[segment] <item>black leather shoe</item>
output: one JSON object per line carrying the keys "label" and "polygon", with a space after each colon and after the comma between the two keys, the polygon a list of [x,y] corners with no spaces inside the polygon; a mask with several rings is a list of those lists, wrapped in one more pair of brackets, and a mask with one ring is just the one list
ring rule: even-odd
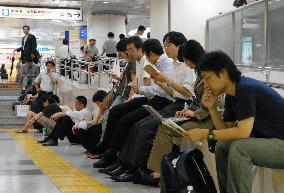
{"label": "black leather shoe", "polygon": [[107,157],[102,157],[101,159],[94,163],[93,162],[93,167],[96,168],[105,168],[109,166],[113,163],[113,161],[106,158]]}
{"label": "black leather shoe", "polygon": [[146,184],[149,185],[154,186],[158,186],[159,182],[160,182],[160,178],[154,178],[153,174],[151,173],[150,173],[143,171],[139,170],[140,174],[143,179],[143,180],[147,182]]}
{"label": "black leather shoe", "polygon": [[116,181],[117,182],[130,182],[132,181],[134,176],[133,171],[134,170],[127,170],[126,172],[118,176],[111,177],[111,179]]}
{"label": "black leather shoe", "polygon": [[118,168],[112,171],[106,172],[106,174],[112,176],[113,177],[118,176],[124,173],[128,170],[128,167],[122,165],[121,164]]}
{"label": "black leather shoe", "polygon": [[43,146],[58,146],[58,140],[56,139],[49,139],[46,143],[42,143]]}
{"label": "black leather shoe", "polygon": [[51,138],[46,137],[42,140],[36,141],[39,143],[45,143]]}
{"label": "black leather shoe", "polygon": [[117,161],[113,164],[112,164],[109,166],[105,168],[102,168],[98,170],[100,173],[104,173],[116,170],[117,168],[121,166],[121,162],[119,161]]}

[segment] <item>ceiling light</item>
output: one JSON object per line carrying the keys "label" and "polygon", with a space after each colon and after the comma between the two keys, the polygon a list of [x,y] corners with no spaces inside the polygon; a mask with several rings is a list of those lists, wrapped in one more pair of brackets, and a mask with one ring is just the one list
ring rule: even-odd
{"label": "ceiling light", "polygon": [[57,22],[62,22],[62,21],[54,19],[50,21]]}
{"label": "ceiling light", "polygon": [[106,1],[102,2],[105,4],[109,4],[111,2]]}
{"label": "ceiling light", "polygon": [[58,7],[67,7],[67,5],[65,4],[62,4],[58,5]]}

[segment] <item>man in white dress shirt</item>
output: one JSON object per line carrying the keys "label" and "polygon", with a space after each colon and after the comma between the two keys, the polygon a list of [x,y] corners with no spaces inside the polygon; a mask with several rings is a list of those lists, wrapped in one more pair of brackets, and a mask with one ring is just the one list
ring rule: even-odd
{"label": "man in white dress shirt", "polygon": [[31,110],[36,113],[38,113],[42,111],[43,110],[42,101],[42,97],[45,95],[49,96],[53,95],[53,93],[54,87],[57,82],[57,80],[56,75],[54,71],[55,63],[52,61],[47,61],[46,64],[46,71],[41,72],[36,78],[34,81],[35,85],[36,88],[38,93],[38,97],[36,101],[32,105]]}
{"label": "man in white dress shirt", "polygon": [[72,131],[72,127],[82,121],[88,121],[92,120],[92,115],[90,111],[86,108],[87,102],[87,101],[86,97],[82,96],[77,96],[75,101],[75,105],[74,105],[76,110],[74,111],[61,112],[53,114],[50,118],[52,120],[57,120],[57,122],[54,128],[54,129],[48,137],[45,143],[41,143],[45,146],[57,146],[58,144],[58,139],[63,140],[66,136],[71,144],[74,143],[78,143],[79,141]]}

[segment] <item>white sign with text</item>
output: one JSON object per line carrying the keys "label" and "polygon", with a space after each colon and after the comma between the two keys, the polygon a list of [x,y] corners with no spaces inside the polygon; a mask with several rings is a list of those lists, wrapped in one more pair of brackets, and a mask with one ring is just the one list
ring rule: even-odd
{"label": "white sign with text", "polygon": [[0,6],[0,17],[13,18],[18,18],[39,19],[48,19],[65,20],[74,21],[74,20],[78,21],[83,19],[82,14],[82,10],[72,9],[62,9],[42,8],[38,8],[18,7],[12,7]]}

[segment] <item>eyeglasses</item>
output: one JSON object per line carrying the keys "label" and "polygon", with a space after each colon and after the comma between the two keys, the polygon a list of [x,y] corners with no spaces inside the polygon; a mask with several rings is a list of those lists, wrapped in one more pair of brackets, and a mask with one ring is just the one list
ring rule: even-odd
{"label": "eyeglasses", "polygon": [[137,51],[138,50],[134,48],[130,48],[128,49],[127,49],[126,53],[132,52],[130,53],[132,53]]}

